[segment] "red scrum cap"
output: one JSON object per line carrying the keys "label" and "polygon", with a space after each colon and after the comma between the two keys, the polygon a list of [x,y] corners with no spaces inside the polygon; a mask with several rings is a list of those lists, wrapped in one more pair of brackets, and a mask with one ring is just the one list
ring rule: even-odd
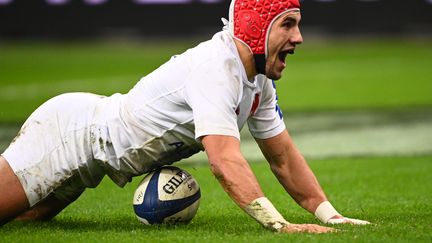
{"label": "red scrum cap", "polygon": [[229,12],[229,25],[228,27],[232,35],[246,44],[251,50],[254,55],[257,71],[259,73],[265,74],[265,62],[267,54],[267,51],[269,31],[274,21],[281,15],[287,12],[300,10],[300,4],[298,0],[232,0]]}

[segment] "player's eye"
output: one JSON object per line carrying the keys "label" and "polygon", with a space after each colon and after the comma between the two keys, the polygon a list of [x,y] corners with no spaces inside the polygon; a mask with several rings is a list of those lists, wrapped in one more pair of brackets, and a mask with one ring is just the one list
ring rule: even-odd
{"label": "player's eye", "polygon": [[282,23],[283,27],[287,28],[291,28],[295,25],[295,21],[294,21],[290,19],[286,20]]}

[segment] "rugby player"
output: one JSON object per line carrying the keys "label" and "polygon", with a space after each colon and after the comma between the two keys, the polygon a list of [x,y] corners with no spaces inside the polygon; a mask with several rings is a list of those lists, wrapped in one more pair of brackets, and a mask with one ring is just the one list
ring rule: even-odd
{"label": "rugby player", "polygon": [[13,219],[22,220],[49,220],[80,196],[86,188],[95,188],[106,174],[121,188],[134,177],[144,174],[158,167],[176,162],[203,150],[207,153],[211,170],[229,196],[248,214],[265,227],[278,232],[307,232],[316,233],[333,232],[333,228],[312,224],[294,224],[287,221],[264,195],[248,163],[240,151],[240,131],[246,123],[280,183],[298,204],[325,223],[367,224],[367,221],[347,218],[338,213],[327,199],[316,178],[287,132],[277,100],[274,80],[280,79],[287,64],[286,59],[303,40],[299,28],[301,16],[299,0],[232,0],[229,12],[229,21],[225,20],[225,29],[215,34],[211,40],[204,42],[180,55],[174,56],[167,62],[143,78],[126,94],[115,94],[108,97],[87,93],[68,93],[52,98],[39,107],[26,121],[17,136],[0,158],[0,220],[3,225]]}

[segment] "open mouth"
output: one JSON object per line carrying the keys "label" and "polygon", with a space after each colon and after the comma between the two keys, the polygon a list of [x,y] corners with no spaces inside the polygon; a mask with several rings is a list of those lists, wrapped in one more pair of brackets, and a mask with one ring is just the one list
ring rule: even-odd
{"label": "open mouth", "polygon": [[291,50],[286,50],[279,52],[278,56],[280,61],[283,63],[285,63],[286,56],[289,54],[291,55],[294,54],[294,49],[289,49]]}

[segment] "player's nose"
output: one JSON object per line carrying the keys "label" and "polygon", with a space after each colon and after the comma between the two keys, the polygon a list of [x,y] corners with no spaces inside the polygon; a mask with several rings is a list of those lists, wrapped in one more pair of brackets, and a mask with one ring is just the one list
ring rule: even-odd
{"label": "player's nose", "polygon": [[300,30],[298,26],[297,26],[294,31],[290,38],[290,42],[295,45],[300,44],[303,42],[303,38]]}

